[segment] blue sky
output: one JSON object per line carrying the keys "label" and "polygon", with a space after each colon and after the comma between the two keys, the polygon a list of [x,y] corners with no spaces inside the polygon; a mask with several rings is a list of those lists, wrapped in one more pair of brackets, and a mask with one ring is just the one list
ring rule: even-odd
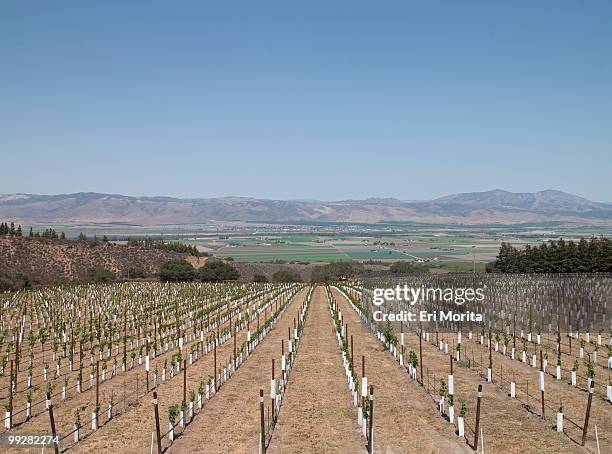
{"label": "blue sky", "polygon": [[312,198],[327,200],[384,196],[406,199],[426,199],[451,193],[500,188],[515,191],[558,189],[602,201],[612,201],[612,1],[429,1],[367,2],[353,1],[267,2],[48,1],[34,2],[3,0],[0,7],[0,192],[59,193],[86,191],[188,197],[208,197],[230,195],[285,199]]}

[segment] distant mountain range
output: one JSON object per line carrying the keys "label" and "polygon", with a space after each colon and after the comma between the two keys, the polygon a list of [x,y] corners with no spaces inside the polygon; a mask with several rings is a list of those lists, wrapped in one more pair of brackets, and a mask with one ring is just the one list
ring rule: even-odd
{"label": "distant mountain range", "polygon": [[0,220],[16,221],[24,224],[119,223],[142,225],[185,224],[207,223],[213,221],[297,222],[341,222],[352,223],[405,222],[451,224],[515,224],[531,222],[563,221],[590,224],[612,225],[612,205],[590,201],[584,198],[554,190],[548,190],[532,193],[516,193],[500,190],[481,192],[456,194],[421,202],[405,201],[389,198],[377,198],[329,202],[305,200],[301,201],[290,201],[232,197],[201,199],[182,199],[166,197],[139,197],[94,193],[81,193],[57,195],[40,195],[22,194],[0,195]]}

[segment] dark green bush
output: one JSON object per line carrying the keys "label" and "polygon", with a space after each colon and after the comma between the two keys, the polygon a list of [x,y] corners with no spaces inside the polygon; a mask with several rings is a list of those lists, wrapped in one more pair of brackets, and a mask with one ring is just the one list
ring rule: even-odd
{"label": "dark green bush", "polygon": [[116,275],[111,271],[107,269],[103,268],[93,268],[88,270],[87,277],[87,282],[103,283],[107,283],[112,282],[116,280]]}
{"label": "dark green bush", "polygon": [[198,279],[204,282],[216,282],[232,280],[236,280],[240,277],[240,273],[231,265],[220,260],[209,259],[198,271]]}
{"label": "dark green bush", "polygon": [[165,282],[192,281],[196,276],[196,271],[190,263],[184,260],[173,260],[164,263],[161,267],[159,273],[159,277],[160,281]]}
{"label": "dark green bush", "polygon": [[132,279],[141,279],[146,278],[146,273],[142,268],[134,266],[130,266],[126,270],[125,269],[123,274],[125,278]]}
{"label": "dark green bush", "polygon": [[29,277],[21,273],[12,274],[4,273],[0,273],[0,292],[5,291],[14,291],[32,287],[32,283]]}

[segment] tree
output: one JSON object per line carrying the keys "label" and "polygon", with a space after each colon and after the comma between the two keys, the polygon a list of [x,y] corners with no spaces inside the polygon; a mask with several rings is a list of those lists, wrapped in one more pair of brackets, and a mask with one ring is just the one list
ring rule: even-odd
{"label": "tree", "polygon": [[315,267],[312,278],[314,282],[328,282],[348,279],[356,276],[363,272],[364,269],[362,264],[356,262],[346,261],[338,261],[322,266]]}
{"label": "tree", "polygon": [[125,278],[132,279],[139,279],[146,278],[146,274],[144,270],[142,268],[135,266],[129,266],[124,272],[123,274]]}
{"label": "tree", "polygon": [[166,282],[192,281],[196,276],[196,272],[191,264],[184,260],[173,260],[164,263],[161,267],[159,273],[159,281]]}
{"label": "tree", "polygon": [[240,273],[231,265],[220,260],[209,259],[198,271],[198,279],[204,282],[216,282],[232,280],[236,280],[240,277]]}
{"label": "tree", "polygon": [[188,245],[178,242],[167,242],[163,240],[155,240],[147,237],[143,240],[129,238],[127,242],[128,246],[141,247],[176,252],[193,255],[194,256],[208,256],[208,254],[199,252],[195,245]]}
{"label": "tree", "polygon": [[253,277],[253,282],[261,283],[265,283],[269,282],[269,280],[265,275],[261,274],[255,274]]}
{"label": "tree", "polygon": [[495,271],[505,273],[540,273],[605,272],[612,272],[612,241],[604,237],[599,238],[592,238],[588,242],[584,237],[577,243],[561,239],[537,246],[527,245],[524,249],[520,250],[507,243],[502,243],[496,262],[492,265],[487,267],[487,271]]}
{"label": "tree", "polygon": [[427,269],[421,266],[415,265],[409,262],[405,261],[397,261],[392,263],[390,267],[390,271],[395,274],[402,274],[427,271]]}
{"label": "tree", "polygon": [[30,226],[29,233],[29,237],[32,238],[34,237],[33,230],[32,226],[31,228]]}

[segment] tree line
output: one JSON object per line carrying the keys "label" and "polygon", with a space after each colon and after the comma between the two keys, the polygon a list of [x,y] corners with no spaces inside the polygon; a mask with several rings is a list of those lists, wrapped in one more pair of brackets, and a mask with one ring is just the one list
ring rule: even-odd
{"label": "tree line", "polygon": [[516,273],[576,273],[599,272],[612,272],[612,241],[608,238],[603,237],[599,238],[594,237],[588,240],[584,238],[577,242],[563,240],[553,241],[536,246],[526,245],[524,249],[519,249],[508,243],[502,242],[496,261],[487,265],[487,272]]}
{"label": "tree line", "polygon": [[[0,236],[17,237],[23,237],[25,236],[21,225],[15,226],[14,222],[0,222]],[[51,228],[47,228],[43,231],[38,231],[34,232],[32,227],[30,227],[27,237],[32,238],[59,239],[66,239],[65,233],[60,231],[59,235],[55,230]]]}
{"label": "tree line", "polygon": [[175,242],[167,242],[163,240],[156,240],[148,237],[143,240],[135,239],[128,239],[128,245],[131,246],[143,247],[171,252],[186,253],[197,257],[200,256],[206,256],[209,254],[202,253],[193,245],[188,245],[177,241]]}
{"label": "tree line", "polygon": [[6,222],[2,222],[1,224],[0,222],[0,235],[5,236],[16,236],[21,237],[22,235],[22,229],[21,225],[18,225],[16,229],[14,222],[11,222],[10,225]]}

